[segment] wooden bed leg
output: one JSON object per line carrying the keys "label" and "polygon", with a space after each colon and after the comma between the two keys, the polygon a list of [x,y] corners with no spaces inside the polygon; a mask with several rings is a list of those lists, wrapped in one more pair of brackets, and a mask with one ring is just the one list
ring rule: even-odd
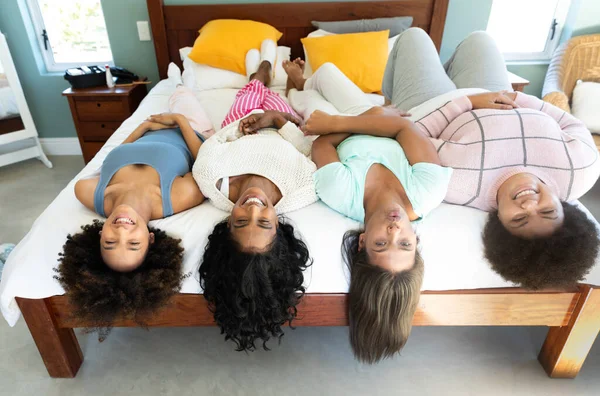
{"label": "wooden bed leg", "polygon": [[548,375],[553,378],[575,378],[579,372],[600,330],[600,288],[595,288],[589,285],[580,286],[581,295],[578,300],[568,325],[560,327],[551,327],[538,358]]}
{"label": "wooden bed leg", "polygon": [[58,328],[52,310],[46,300],[42,299],[32,299],[16,298],[17,302],[50,376],[54,378],[71,378],[75,377],[83,361],[83,355],[73,329],[67,328]]}

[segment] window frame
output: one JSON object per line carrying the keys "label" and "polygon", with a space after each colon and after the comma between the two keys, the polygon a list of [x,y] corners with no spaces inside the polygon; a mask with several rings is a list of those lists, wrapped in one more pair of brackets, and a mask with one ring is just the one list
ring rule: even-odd
{"label": "window frame", "polygon": [[[506,62],[525,62],[529,61],[534,62],[545,62],[550,61],[557,47],[559,46],[562,33],[565,27],[570,8],[573,6],[574,0],[558,0],[554,14],[553,20],[556,24],[553,36],[552,35],[552,26],[549,27],[544,50],[539,52],[504,52],[503,55]],[[491,16],[491,12],[488,21],[488,26]],[[492,0],[496,2],[500,0]]]}
{"label": "window frame", "polygon": [[54,58],[51,44],[48,39],[48,49],[45,48],[45,40],[42,33],[46,30],[40,5],[38,0],[26,0],[27,6],[35,33],[37,43],[43,60],[46,67],[46,72],[63,72],[67,69],[72,68],[79,67],[83,65],[103,65],[107,64],[112,67],[115,66],[114,59],[109,60],[95,60],[87,62],[56,62]]}

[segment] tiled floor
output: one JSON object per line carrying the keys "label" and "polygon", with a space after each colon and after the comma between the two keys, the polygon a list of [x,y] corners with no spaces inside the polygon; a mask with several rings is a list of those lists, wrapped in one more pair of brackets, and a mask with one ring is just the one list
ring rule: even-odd
{"label": "tiled floor", "polygon": [[[600,341],[596,342],[577,380],[550,380],[535,359],[547,331],[543,328],[515,327],[463,327],[415,328],[403,355],[374,366],[364,366],[353,359],[347,340],[347,328],[301,328],[288,330],[280,346],[273,344],[270,352],[260,351],[249,354],[235,352],[232,344],[223,342],[217,328],[181,328],[144,330],[138,329],[115,329],[105,342],[100,344],[94,336],[77,332],[86,359],[76,379],[58,380],[49,378],[25,324],[21,320],[15,328],[10,328],[0,318],[0,395],[166,395],[423,395],[600,395]],[[0,169],[0,241],[16,241],[24,235],[36,217],[83,165],[80,157],[52,157],[56,168],[49,170],[35,160]],[[600,216],[600,186],[581,200],[596,214]]]}

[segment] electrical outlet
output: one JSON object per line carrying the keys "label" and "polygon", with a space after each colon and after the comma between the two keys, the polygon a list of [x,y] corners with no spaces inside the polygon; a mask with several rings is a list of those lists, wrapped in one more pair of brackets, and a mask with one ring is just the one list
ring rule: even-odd
{"label": "electrical outlet", "polygon": [[137,27],[139,39],[141,41],[151,41],[151,37],[150,32],[148,21],[137,21]]}

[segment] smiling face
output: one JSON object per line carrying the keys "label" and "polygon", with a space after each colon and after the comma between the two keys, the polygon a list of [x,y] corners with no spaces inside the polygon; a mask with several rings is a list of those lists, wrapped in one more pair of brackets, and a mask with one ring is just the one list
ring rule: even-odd
{"label": "smiling face", "polygon": [[508,179],[501,185],[497,195],[498,205],[498,217],[505,228],[512,234],[526,239],[530,239],[548,236],[555,232],[562,225],[564,218],[563,207],[558,197],[550,188],[534,175],[526,173],[520,173]]}
{"label": "smiling face", "polygon": [[408,216],[404,209],[399,205],[392,205],[388,208],[379,210],[371,215],[368,221],[365,225],[365,230],[359,237],[359,250],[366,249],[370,264],[378,266],[388,271],[394,272],[401,272],[412,268],[414,264],[417,240]]}
{"label": "smiling face", "polygon": [[253,187],[248,189],[241,194],[232,211],[229,220],[229,228],[233,238],[241,247],[244,252],[264,252],[273,241],[276,235],[278,224],[278,220],[276,212],[272,203],[261,188]]}
{"label": "smiling face", "polygon": [[143,261],[150,245],[154,242],[154,234],[149,232],[147,224],[135,210],[127,205],[120,205],[114,209],[103,225],[100,235],[100,246],[102,259],[107,266],[116,271],[121,272],[127,272],[132,271],[139,267]]}

